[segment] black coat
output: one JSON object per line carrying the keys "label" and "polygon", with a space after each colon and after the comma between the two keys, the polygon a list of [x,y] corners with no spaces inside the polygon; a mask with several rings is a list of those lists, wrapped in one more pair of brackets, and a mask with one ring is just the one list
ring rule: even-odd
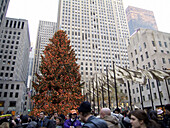
{"label": "black coat", "polygon": [[[45,118],[43,121],[43,127],[50,128],[55,128],[55,125],[53,121],[48,119],[49,118]],[[41,127],[41,120],[39,120],[37,124],[37,128]]]}

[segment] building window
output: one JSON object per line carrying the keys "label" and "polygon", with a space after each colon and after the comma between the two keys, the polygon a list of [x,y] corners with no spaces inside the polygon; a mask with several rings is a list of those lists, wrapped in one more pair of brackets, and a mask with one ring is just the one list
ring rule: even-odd
{"label": "building window", "polygon": [[148,64],[149,69],[151,66],[149,61]]}
{"label": "building window", "polygon": [[146,87],[147,91],[149,89],[149,85],[147,83]]}
{"label": "building window", "polygon": [[5,101],[0,101],[0,107],[4,107]]}
{"label": "building window", "polygon": [[141,61],[144,61],[143,56],[142,54],[141,57]]}
{"label": "building window", "polygon": [[155,92],[154,94],[154,98],[157,99],[157,96]]}
{"label": "building window", "polygon": [[138,102],[140,102],[140,97],[138,97]]}
{"label": "building window", "polygon": [[16,107],[16,101],[10,101],[9,103],[9,107]]}
{"label": "building window", "polygon": [[165,47],[167,48],[167,42],[164,42]]}
{"label": "building window", "polygon": [[137,87],[136,90],[137,94],[139,91]]}
{"label": "building window", "polygon": [[149,93],[148,96],[148,100],[151,100],[151,97]]}
{"label": "building window", "polygon": [[155,48],[155,43],[156,42],[152,41],[152,44]]}
{"label": "building window", "polygon": [[10,97],[13,97],[13,92],[10,92]]}
{"label": "building window", "polygon": [[152,84],[152,88],[155,88],[155,85],[153,81]]}
{"label": "building window", "polygon": [[16,89],[19,90],[20,86],[21,85],[17,84]]}
{"label": "building window", "polygon": [[161,41],[159,41],[159,46],[162,47]]}
{"label": "building window", "polygon": [[5,89],[8,89],[9,85],[7,83],[5,86]]}
{"label": "building window", "polygon": [[166,62],[165,63],[165,58],[162,58],[162,63],[165,64]]}
{"label": "building window", "polygon": [[158,86],[161,86],[161,84],[159,80],[158,82]]}
{"label": "building window", "polygon": [[134,103],[136,103],[136,98],[134,98]]}
{"label": "building window", "polygon": [[149,58],[148,53],[149,52],[145,52],[146,56],[146,58]]}
{"label": "building window", "polygon": [[141,97],[144,99],[141,100],[145,101],[145,96]]}
{"label": "building window", "polygon": [[19,92],[15,93],[15,98],[18,98],[18,93]]}
{"label": "building window", "polygon": [[125,93],[127,93],[127,90],[125,88]]}
{"label": "building window", "polygon": [[4,92],[4,97],[7,97],[7,92]]}
{"label": "building window", "polygon": [[132,61],[132,65],[134,68],[135,64],[134,66],[134,61]]}
{"label": "building window", "polygon": [[0,84],[0,89],[3,89],[3,84]]}
{"label": "building window", "polygon": [[156,60],[154,58],[153,63],[153,65],[156,65]]}
{"label": "building window", "polygon": [[139,64],[138,58],[136,58],[136,63]]}
{"label": "building window", "polygon": [[14,89],[14,84],[11,84],[11,89]]}
{"label": "building window", "polygon": [[144,41],[144,48],[146,48],[146,43]]}
{"label": "building window", "polygon": [[133,94],[135,94],[135,90],[133,88]]}

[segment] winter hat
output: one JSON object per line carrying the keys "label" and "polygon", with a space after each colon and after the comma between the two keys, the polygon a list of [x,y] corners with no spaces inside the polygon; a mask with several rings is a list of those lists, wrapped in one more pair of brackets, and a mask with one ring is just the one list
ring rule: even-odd
{"label": "winter hat", "polygon": [[170,104],[166,104],[168,105],[165,105],[165,109],[169,111],[170,111]]}
{"label": "winter hat", "polygon": [[79,108],[78,109],[79,112],[91,112],[91,104],[87,101],[85,101],[81,103]]}
{"label": "winter hat", "polygon": [[162,114],[164,112],[160,109],[158,109],[157,112],[158,115]]}
{"label": "winter hat", "polygon": [[69,112],[72,114],[77,114],[76,110],[74,109]]}

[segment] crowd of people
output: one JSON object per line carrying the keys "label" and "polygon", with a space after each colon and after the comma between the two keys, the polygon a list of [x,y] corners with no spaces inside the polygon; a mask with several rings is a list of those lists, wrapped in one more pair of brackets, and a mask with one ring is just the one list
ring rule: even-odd
{"label": "crowd of people", "polygon": [[108,108],[102,108],[98,116],[94,116],[92,113],[91,104],[87,101],[83,101],[78,109],[79,110],[71,110],[69,114],[68,115],[58,114],[58,112],[54,112],[52,116],[47,115],[44,111],[40,112],[38,117],[29,116],[27,115],[23,115],[13,116],[9,113],[0,116],[0,128],[170,128],[170,104],[165,105],[165,114],[161,109],[155,110],[146,111],[139,109],[132,111],[125,111],[121,112],[119,108],[116,108],[113,112]]}

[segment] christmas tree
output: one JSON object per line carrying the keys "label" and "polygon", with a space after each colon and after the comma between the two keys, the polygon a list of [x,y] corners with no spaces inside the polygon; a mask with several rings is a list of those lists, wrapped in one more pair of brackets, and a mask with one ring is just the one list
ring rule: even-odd
{"label": "christmas tree", "polygon": [[58,113],[67,114],[69,113],[71,109],[76,109],[80,104],[83,99],[83,97],[81,93],[81,88],[82,84],[80,83],[81,77],[80,73],[79,72],[79,66],[76,62],[77,59],[76,59],[74,50],[72,49],[70,45],[70,41],[67,36],[65,32],[61,30],[58,30],[50,41],[51,43],[47,45],[44,51],[44,55],[40,57],[42,57],[42,59],[40,69],[41,74],[36,74],[37,78],[37,82],[33,82],[33,86],[35,90],[37,93],[32,98],[34,102],[34,107],[32,113],[34,115],[40,112],[40,111],[44,111],[48,113],[52,113],[53,111],[57,111]]}

